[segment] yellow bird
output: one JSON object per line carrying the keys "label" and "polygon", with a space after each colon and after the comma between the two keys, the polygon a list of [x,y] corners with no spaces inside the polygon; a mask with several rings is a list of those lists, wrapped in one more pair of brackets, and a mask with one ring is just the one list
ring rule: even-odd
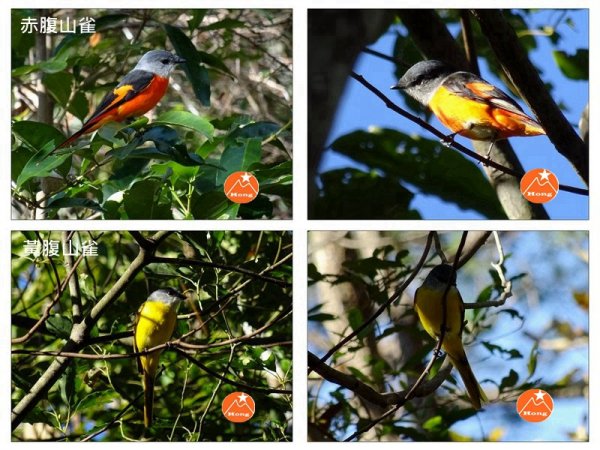
{"label": "yellow bird", "polygon": [[[462,333],[464,326],[465,309],[463,300],[456,286],[456,274],[451,265],[441,264],[432,269],[422,284],[415,292],[414,306],[421,323],[428,334],[435,339],[439,339],[441,335],[442,325],[445,321],[445,332],[441,348],[445,351],[453,365],[458,371],[466,387],[473,408],[477,410],[481,409],[481,404],[488,400],[471,369],[462,342]],[[444,322],[444,312],[442,303],[444,298],[444,292],[449,284],[449,288],[446,298],[446,318]]]}
{"label": "yellow bird", "polygon": [[[186,298],[173,288],[165,288],[154,291],[142,305],[138,311],[134,327],[134,349],[137,353],[165,343],[170,340],[176,325],[176,308],[179,302]],[[144,400],[144,424],[146,428],[152,424],[153,411],[154,383],[161,350],[158,350],[138,357],[138,368],[143,376]]]}

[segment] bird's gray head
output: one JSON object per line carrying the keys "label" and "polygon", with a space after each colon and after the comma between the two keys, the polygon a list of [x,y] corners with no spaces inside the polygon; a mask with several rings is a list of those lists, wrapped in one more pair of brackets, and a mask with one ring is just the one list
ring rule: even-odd
{"label": "bird's gray head", "polygon": [[163,78],[167,78],[170,74],[177,64],[185,63],[186,60],[170,52],[163,50],[153,50],[144,54],[135,67],[134,70],[142,70],[151,72]]}
{"label": "bird's gray head", "polygon": [[447,264],[441,264],[434,267],[427,276],[425,280],[424,284],[434,287],[441,287],[442,289],[449,284],[452,286],[456,286],[456,273],[451,265]]}
{"label": "bird's gray head", "polygon": [[185,300],[185,296],[176,290],[172,288],[162,288],[152,292],[148,298],[148,301],[156,301],[169,304],[175,303],[180,301]]}
{"label": "bird's gray head", "polygon": [[444,63],[436,60],[427,60],[419,62],[408,69],[400,79],[396,85],[392,86],[392,89],[399,89],[403,90],[409,95],[422,104],[427,106],[432,96],[447,76],[455,72],[454,70]]}

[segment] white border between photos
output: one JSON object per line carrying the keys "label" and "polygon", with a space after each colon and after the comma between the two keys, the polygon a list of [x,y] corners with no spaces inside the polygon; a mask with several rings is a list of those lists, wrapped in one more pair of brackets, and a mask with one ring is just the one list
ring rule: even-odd
{"label": "white border between photos", "polygon": [[[51,221],[39,222],[10,220],[10,197],[8,192],[0,196],[0,255],[7,266],[2,265],[2,284],[7,290],[11,283],[9,264],[11,230],[60,230],[65,229],[90,230],[157,230],[161,229],[208,230],[293,230],[294,256],[294,349],[294,420],[293,443],[197,443],[207,448],[230,446],[239,448],[243,446],[299,449],[309,445],[311,449],[324,450],[330,443],[306,443],[307,428],[306,423],[306,362],[307,230],[428,230],[432,229],[449,230],[591,230],[596,228],[590,237],[590,275],[600,268],[594,261],[600,250],[596,237],[600,232],[600,202],[597,196],[590,196],[590,221],[550,221],[546,222],[498,221],[307,221],[307,172],[307,88],[306,84],[307,64],[307,8],[440,8],[499,7],[498,1],[486,0],[399,0],[395,2],[376,0],[319,1],[315,0],[259,1],[172,0],[168,5],[157,0],[85,1],[81,0],[29,1],[5,0],[0,3],[0,27],[3,31],[0,41],[0,55],[5,66],[0,75],[2,81],[0,99],[2,105],[10,105],[10,68],[7,63],[10,59],[10,8],[46,8],[50,7],[95,8],[118,7],[125,8],[160,7],[181,8],[215,7],[224,8],[294,8],[293,50],[294,78],[294,145],[294,219],[290,221],[110,221]],[[0,444],[28,448],[38,447],[39,443],[12,443],[9,418],[10,398],[10,296],[6,292],[2,294],[6,306],[0,318],[2,353],[0,369],[0,419]],[[583,1],[547,0],[501,2],[503,7],[590,8],[590,43],[600,43],[600,3],[596,0]],[[549,449],[570,447],[585,448],[600,444],[595,426],[598,422],[598,407],[590,400],[590,443],[526,443],[530,447]],[[596,83],[600,69],[600,63],[595,60],[596,46],[591,47],[591,68],[590,99],[598,99],[600,92]],[[10,108],[5,108],[0,133],[0,141],[6,144],[5,152],[10,152]],[[332,443],[343,448],[354,445],[369,449],[379,448],[384,443],[368,443],[354,444]],[[599,294],[598,279],[590,276],[590,296],[593,300]],[[411,443],[411,448],[440,448],[449,443]],[[6,167],[0,173],[0,186],[10,187],[10,173]],[[94,446],[129,447],[147,443],[95,443]],[[590,167],[600,169],[600,155],[592,150],[590,154]],[[524,447],[525,443],[495,443],[494,449]],[[590,374],[598,374],[598,361],[590,353]],[[600,391],[592,381],[590,387],[590,399],[600,399]],[[600,319],[595,307],[590,307],[590,324]],[[592,106],[590,127],[593,131],[598,123]],[[594,330],[590,330],[590,348],[594,348],[596,337]],[[44,443],[54,448],[63,447],[65,443]],[[590,149],[594,149],[595,133],[591,133]],[[84,443],[70,443],[68,447],[79,448]],[[169,443],[148,443],[153,446],[164,447]]]}

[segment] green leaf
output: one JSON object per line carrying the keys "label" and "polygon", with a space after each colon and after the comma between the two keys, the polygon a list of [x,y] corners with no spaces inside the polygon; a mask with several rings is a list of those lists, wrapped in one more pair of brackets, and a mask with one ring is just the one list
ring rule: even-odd
{"label": "green leaf", "polygon": [[337,318],[335,315],[326,313],[317,313],[319,314],[309,315],[307,321],[323,322],[336,320]]}
{"label": "green leaf", "polygon": [[11,77],[15,78],[19,78],[23,76],[36,71],[37,70],[37,66],[33,65],[23,65],[12,70],[11,73]]}
{"label": "green leaf", "polygon": [[61,107],[66,107],[72,92],[73,76],[67,72],[58,72],[60,73],[46,74],[42,77],[42,82],[46,87],[48,92]]}
{"label": "green leaf", "polygon": [[539,353],[538,350],[538,342],[536,341],[532,347],[531,351],[530,352],[528,363],[528,378],[534,375],[535,372],[537,367],[537,362]]}
{"label": "green leaf", "polygon": [[308,278],[311,282],[315,282],[322,281],[326,277],[320,273],[314,263],[310,263],[308,266]]}
{"label": "green leaf", "polygon": [[98,203],[90,199],[85,198],[73,197],[58,197],[51,199],[48,203],[47,208],[50,209],[73,208],[83,208],[90,209],[96,211],[102,211],[103,209]]}
{"label": "green leaf", "polygon": [[71,406],[76,395],[75,387],[76,381],[76,361],[72,361],[72,363],[68,365],[65,371],[59,380],[59,385],[61,398],[65,404]]}
{"label": "green leaf", "polygon": [[201,56],[192,42],[179,28],[165,24],[164,27],[171,43],[178,54],[187,60],[183,67],[188,79],[191,84],[197,99],[205,106],[210,106],[210,82],[207,69],[202,64]]}
{"label": "green leaf", "polygon": [[190,32],[194,32],[198,28],[206,14],[207,10],[205,9],[196,9],[191,11],[191,19],[188,20],[188,29]]}
{"label": "green leaf", "polygon": [[498,345],[485,341],[481,343],[492,353],[498,353],[507,356],[509,360],[514,359],[519,359],[523,358],[523,356],[518,349],[512,349],[508,350],[503,348]]}
{"label": "green leaf", "polygon": [[222,170],[217,167],[218,163],[217,160],[216,164],[207,165],[202,167],[198,172],[195,178],[194,183],[195,193],[200,194],[205,193],[213,191],[223,191],[223,185],[219,186],[215,183],[218,177],[218,173]]}
{"label": "green leaf", "polygon": [[11,26],[10,30],[11,34],[11,48],[13,64],[13,67],[17,68],[21,64],[22,64],[30,49],[34,47],[36,37],[35,33],[26,33],[22,32],[22,20],[28,18],[31,14],[31,10],[25,9],[15,9],[11,9]]}
{"label": "green leaf", "polygon": [[122,218],[119,211],[121,204],[121,202],[110,200],[106,200],[102,206],[104,211],[103,218],[107,220],[117,220]]}
{"label": "green leaf", "polygon": [[55,418],[52,413],[41,408],[36,406],[27,414],[23,422],[32,424],[35,423],[41,423],[49,425],[53,427],[56,426]]}
{"label": "green leaf", "polygon": [[221,59],[211,54],[204,52],[200,51],[199,53],[201,61],[205,64],[219,70],[224,73],[228,74],[232,78],[236,78],[233,74]]}
{"label": "green leaf", "polygon": [[123,201],[124,207],[129,219],[164,220],[173,218],[170,204],[160,202],[160,194],[165,184],[157,180],[143,180],[136,183],[124,194]]}
{"label": "green leaf", "polygon": [[[120,160],[143,159],[147,160],[152,159],[158,159],[171,162],[175,162],[183,166],[193,167],[206,164],[204,159],[194,153],[188,151],[184,144],[179,143],[179,134],[173,129],[167,126],[154,124],[149,129],[138,135],[124,146],[112,150],[106,154]],[[142,146],[147,141],[153,142],[157,147]]]}
{"label": "green leaf", "polygon": [[367,375],[362,371],[354,367],[346,365],[345,369],[349,371],[351,375],[355,377],[355,378],[364,382],[367,382],[371,381]]}
{"label": "green leaf", "polygon": [[50,316],[46,322],[46,327],[49,332],[60,338],[64,339],[68,339],[70,335],[72,327],[72,321],[68,318],[58,314]]}
{"label": "green leaf", "polygon": [[240,218],[249,220],[266,219],[271,218],[273,213],[273,206],[269,198],[264,195],[258,195],[253,201],[240,205],[238,214]]}
{"label": "green leaf", "polygon": [[267,138],[279,131],[280,127],[278,124],[271,122],[255,122],[240,126],[229,134],[228,139],[236,139],[240,138],[244,139],[253,138],[258,138],[262,140]]}
{"label": "green leaf", "polygon": [[69,104],[68,111],[76,117],[83,122],[89,113],[89,104],[87,99],[85,95],[82,91],[77,91],[74,95]]}
{"label": "green leaf", "polygon": [[232,219],[237,217],[240,204],[234,203],[227,198],[222,190],[220,191],[214,191],[194,196],[191,207],[192,214],[195,219],[208,219],[212,220],[221,219]]}
{"label": "green leaf", "polygon": [[276,371],[276,358],[272,350],[267,349],[265,350],[261,350],[260,355],[259,357],[263,365],[263,366],[272,371]]}
{"label": "green leaf", "polygon": [[343,262],[343,267],[348,270],[357,273],[365,275],[371,278],[375,278],[379,271],[384,270],[386,271],[397,268],[397,262],[385,260],[375,257],[370,257],[368,258],[353,260],[347,260]]}
{"label": "green leaf", "polygon": [[[434,195],[445,201],[453,203],[462,208],[475,210],[487,218],[494,219],[507,219],[494,190],[479,167],[456,151],[445,147],[435,141],[411,136],[391,129],[381,129],[373,132],[357,131],[338,138],[331,146],[334,150],[379,173],[395,182],[405,182],[417,187],[424,194]],[[368,193],[373,197],[380,195],[382,191],[372,191]]]}
{"label": "green leaf", "polygon": [[568,78],[576,80],[589,80],[589,49],[578,49],[574,54],[569,54],[563,51],[555,50],[553,52],[553,57],[556,64],[564,75]]}
{"label": "green leaf", "polygon": [[482,302],[486,302],[490,300],[493,292],[494,287],[493,285],[489,285],[482,290],[476,300],[477,303]]}
{"label": "green leaf", "polygon": [[293,179],[292,168],[292,161],[286,161],[280,164],[272,166],[268,166],[258,163],[251,165],[250,170],[258,180],[260,188],[260,192],[264,194],[277,195],[281,197],[289,203],[292,201],[292,183]]}
{"label": "green leaf", "polygon": [[206,119],[186,111],[169,111],[160,115],[153,123],[153,125],[160,124],[165,124],[183,127],[197,132],[203,135],[209,139],[212,139],[214,134],[214,126]]}
{"label": "green leaf", "polygon": [[[33,155],[29,152],[29,158],[20,171],[17,177],[16,183],[18,188],[22,187],[24,183],[33,178],[49,176],[56,169],[60,167],[62,169],[58,171],[65,174],[68,169],[68,163],[63,165],[71,155],[69,152],[61,154],[50,154],[64,139],[61,133],[54,128],[48,125],[35,122],[22,121],[13,124],[13,134],[19,138],[24,144],[32,150],[37,151]],[[20,160],[26,159],[26,154],[20,150],[21,156]]]}
{"label": "green leaf", "polygon": [[363,219],[374,220],[397,219],[420,219],[420,215],[409,207],[414,196],[411,192],[396,181],[390,178],[384,178],[374,173],[365,173],[353,168],[345,168],[322,173],[320,179],[322,186],[320,194],[316,200],[313,219]]}
{"label": "green leaf", "polygon": [[84,415],[88,409],[100,404],[104,404],[114,399],[114,393],[110,391],[104,390],[98,390],[90,393],[84,396],[77,404],[74,409],[74,411],[81,411]]}
{"label": "green leaf", "polygon": [[54,149],[54,144],[50,144],[41,151],[37,153],[30,159],[27,162],[23,168],[17,179],[17,187],[21,187],[26,182],[35,177],[46,177],[50,175],[52,171],[63,164],[71,155],[69,154],[64,154],[59,156],[53,155],[49,156],[46,158],[43,156]]}
{"label": "green leaf", "polygon": [[424,429],[431,432],[432,431],[441,430],[444,425],[443,420],[441,416],[437,415],[430,418],[430,419],[426,420],[423,426]]}
{"label": "green leaf", "polygon": [[[348,321],[352,329],[355,331],[362,325],[364,321],[364,317],[362,313],[358,308],[354,307],[348,311]],[[360,334],[359,332],[359,338],[363,338],[364,334],[370,327],[366,327]]]}
{"label": "green leaf", "polygon": [[50,141],[55,146],[60,144],[65,138],[58,130],[50,125],[44,123],[32,121],[13,122],[12,129],[13,134],[31,149],[37,151],[43,149]]}
{"label": "green leaf", "polygon": [[261,140],[256,138],[236,142],[226,146],[221,156],[219,165],[225,170],[217,172],[216,185],[223,185],[227,176],[237,171],[246,171],[251,165],[260,161],[262,151]]}
{"label": "green leaf", "polygon": [[502,378],[499,388],[500,392],[503,392],[506,388],[510,388],[514,387],[517,383],[519,379],[518,373],[512,369],[511,369],[508,375],[507,376]]}
{"label": "green leaf", "polygon": [[51,58],[36,65],[39,69],[48,74],[60,72],[65,70],[68,66],[67,61],[59,59]]}

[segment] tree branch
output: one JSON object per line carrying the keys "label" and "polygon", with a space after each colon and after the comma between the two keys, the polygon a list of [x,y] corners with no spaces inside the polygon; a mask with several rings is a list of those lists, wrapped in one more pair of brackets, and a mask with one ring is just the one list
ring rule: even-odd
{"label": "tree branch", "polygon": [[[508,217],[514,219],[549,219],[548,214],[541,204],[533,204],[524,199],[520,190],[520,177],[525,171],[509,143],[505,140],[496,142],[488,153],[489,144],[481,141],[472,141],[475,149],[480,155],[488,155],[496,162],[520,175],[516,178],[490,165],[484,165],[484,169]],[[458,45],[436,12],[432,10],[399,10],[398,14],[409,33],[410,37],[422,53],[428,59],[437,59],[447,63],[461,70],[470,70],[470,65],[463,51]],[[435,35],[435,39],[430,38]]]}
{"label": "tree branch", "polygon": [[[49,317],[52,307],[57,304],[70,280],[74,275],[78,266],[83,260],[83,255],[80,255],[76,261],[73,264],[64,280],[58,285],[53,300],[47,305],[38,321],[22,336],[11,340],[11,344],[22,344],[29,340],[34,333],[43,325]],[[61,282],[60,281],[57,275],[57,282]]]}
{"label": "tree branch", "polygon": [[489,9],[476,9],[471,11],[479,22],[483,33],[487,39],[508,77],[518,90],[520,95],[532,110],[541,123],[549,138],[561,154],[568,159],[584,182],[589,185],[589,150],[565,117],[546,88],[537,71],[531,63],[514,30],[505,18],[501,11]]}
{"label": "tree branch", "polygon": [[[103,313],[121,294],[129,283],[147,264],[151,255],[155,248],[148,247],[145,249],[141,247],[137,256],[123,274],[106,294],[101,298],[87,315],[78,323],[73,326],[68,340],[62,349],[65,353],[74,352],[79,352],[83,346],[92,329]],[[57,357],[50,365],[29,391],[17,404],[12,410],[11,419],[11,426],[13,431],[33,408],[47,393],[54,384],[62,375],[72,359],[64,357]],[[156,242],[160,242],[160,238],[171,232],[162,231],[155,234]]]}
{"label": "tree branch", "polygon": [[[398,392],[384,393],[379,393],[369,386],[352,376],[337,370],[324,363],[321,358],[309,351],[308,354],[308,365],[311,370],[315,372],[328,381],[343,387],[353,392],[365,400],[381,407],[385,407],[393,405],[404,405],[408,399],[407,394],[412,388]],[[413,397],[424,397],[435,391],[444,381],[451,372],[452,368],[449,364],[448,367],[439,371],[434,378],[420,385],[413,393]]]}
{"label": "tree branch", "polygon": [[172,258],[153,256],[151,263],[163,263],[182,266],[184,265],[200,267],[215,268],[239,273],[268,282],[276,284],[280,286],[290,287],[292,283],[280,279],[267,276],[236,266],[208,261],[203,261],[191,259],[179,258]]}
{"label": "tree branch", "polygon": [[[433,237],[433,232],[429,232],[424,250],[420,259],[411,273],[408,277],[389,299],[385,302],[368,318],[356,329],[352,333],[340,340],[340,342],[331,348],[320,360],[323,363],[348,342],[358,335],[368,326],[380,316],[392,303],[398,299],[413,280],[424,264],[430,249]],[[308,374],[309,376],[312,370],[309,368]]]}
{"label": "tree branch", "polygon": [[178,353],[207,373],[227,384],[253,392],[259,392],[269,394],[283,394],[290,395],[294,392],[291,390],[265,388],[252,386],[229,379],[214,371],[206,366],[198,360],[177,347],[172,348]]}
{"label": "tree branch", "polygon": [[[430,132],[443,141],[447,141],[447,135],[441,132],[427,122],[403,109],[397,105],[368,81],[361,75],[352,72],[351,77],[355,79],[381,99],[389,109],[410,120],[416,124]],[[525,173],[523,170],[519,171],[507,166],[500,164],[494,160],[481,155],[467,148],[456,141],[452,141],[449,146],[481,163],[486,167],[490,167],[498,171],[511,176],[519,180]],[[585,196],[589,195],[588,190],[567,185],[560,185],[559,189],[563,191]],[[519,187],[519,196],[523,198],[520,192]],[[485,143],[487,149],[489,144]]]}

